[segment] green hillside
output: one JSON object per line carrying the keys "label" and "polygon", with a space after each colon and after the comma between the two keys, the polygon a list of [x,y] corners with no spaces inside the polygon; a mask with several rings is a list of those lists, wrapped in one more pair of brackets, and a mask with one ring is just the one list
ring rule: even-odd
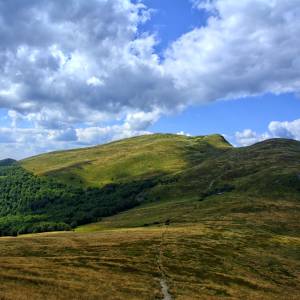
{"label": "green hillside", "polygon": [[142,202],[139,198],[142,193],[154,186],[157,182],[153,180],[133,181],[129,183],[119,184],[111,184],[101,188],[91,188],[85,189],[71,185],[68,185],[47,177],[40,177],[32,174],[24,169],[16,163],[12,165],[0,166],[0,236],[49,231],[68,230],[82,224],[89,223],[98,220],[102,217],[109,216],[136,206]]}
{"label": "green hillside", "polygon": [[253,196],[284,197],[292,196],[299,198],[300,192],[300,142],[286,139],[271,139],[248,147],[238,148],[233,148],[217,156],[211,157],[196,165],[181,172],[174,187],[177,191],[183,195],[187,195],[187,193],[198,194],[202,194],[203,197],[217,193],[232,191],[244,194],[246,193]]}
{"label": "green hillside", "polygon": [[24,168],[33,173],[39,175],[45,175],[59,179],[64,182],[74,184],[74,183],[86,186],[103,186],[109,183],[128,182],[135,180],[140,180],[173,173],[184,170],[189,167],[204,160],[209,157],[214,156],[232,147],[219,135],[215,135],[199,137],[189,137],[177,135],[165,134],[155,134],[126,139],[119,141],[96,147],[55,152],[38,156],[23,160],[21,163]]}
{"label": "green hillside", "polygon": [[[252,197],[274,199],[299,199],[300,191],[300,142],[281,139],[269,140],[249,147],[234,148],[220,135],[193,137],[158,134],[128,139],[96,147],[49,153],[17,162],[8,159],[0,163],[0,235],[14,235],[22,233],[71,229],[79,225],[90,223],[135,207],[156,203],[183,201],[204,201],[215,195],[240,195]],[[156,220],[150,220],[139,225],[156,223]]]}
{"label": "green hillside", "polygon": [[[159,224],[164,224],[166,220],[171,220],[176,223],[193,223],[212,218],[216,220],[224,220],[233,213],[240,214],[245,218],[251,216],[254,220],[262,212],[281,210],[288,214],[281,218],[283,223],[299,216],[300,190],[300,142],[286,139],[272,139],[247,147],[228,149],[214,156],[210,156],[191,167],[175,174],[162,177],[157,184],[147,191],[148,199],[145,204],[123,213],[105,219],[100,223],[79,227],[79,231],[90,231],[109,228],[134,227]],[[270,221],[275,224],[279,220],[273,215],[269,215]]]}
{"label": "green hillside", "polygon": [[[97,147],[50,153],[38,156],[19,162],[7,159],[0,162],[0,188],[2,192],[0,196],[0,235],[15,235],[24,233],[70,229],[82,224],[93,222],[102,218],[153,200],[152,191],[153,187],[158,187],[166,181],[174,182],[174,174],[179,173],[195,164],[203,161],[209,157],[215,157],[226,151],[232,147],[220,136],[216,135],[205,137],[190,138],[174,135],[152,135],[129,139]],[[160,194],[157,199],[165,195]],[[34,169],[36,174],[31,173]]]}

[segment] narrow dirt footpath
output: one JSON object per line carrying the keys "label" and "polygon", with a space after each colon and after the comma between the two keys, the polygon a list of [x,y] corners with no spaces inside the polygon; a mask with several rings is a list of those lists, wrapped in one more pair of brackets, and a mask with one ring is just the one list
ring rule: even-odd
{"label": "narrow dirt footpath", "polygon": [[157,260],[159,270],[161,274],[160,284],[161,284],[162,291],[164,298],[161,300],[171,300],[173,299],[170,293],[169,292],[169,288],[167,280],[166,273],[164,269],[162,261],[163,255],[163,245],[165,241],[165,237],[167,233],[167,228],[165,228],[162,233],[161,242],[159,247],[158,262]]}

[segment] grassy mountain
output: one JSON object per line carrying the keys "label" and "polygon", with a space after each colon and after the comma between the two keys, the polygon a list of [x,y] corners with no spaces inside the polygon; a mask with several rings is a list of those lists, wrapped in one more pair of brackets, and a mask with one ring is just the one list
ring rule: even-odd
{"label": "grassy mountain", "polygon": [[164,201],[191,200],[203,201],[212,196],[223,194],[237,194],[260,197],[282,198],[291,197],[298,200],[300,192],[300,142],[278,139],[262,142],[250,147],[234,148],[220,135],[197,137],[158,134],[132,138],[96,147],[49,153],[27,159],[18,163],[11,160],[4,160],[0,166],[0,187],[2,192],[0,196],[0,231],[1,235],[56,230],[62,230],[93,222],[139,205]]}
{"label": "grassy mountain", "polygon": [[[57,230],[62,230],[98,220],[102,217],[114,214],[138,205],[149,200],[148,193],[152,188],[160,183],[166,175],[170,176],[188,167],[191,161],[201,161],[207,157],[219,155],[231,146],[220,136],[189,138],[171,135],[155,135],[130,139],[98,147],[51,153],[35,157],[19,163],[6,159],[0,166],[0,187],[2,191],[0,195],[0,234],[5,235],[9,234],[14,235],[22,233]],[[31,168],[37,172],[36,176],[30,172]],[[38,176],[43,172],[49,176]],[[98,174],[102,181],[96,181]]]}
{"label": "grassy mountain", "polygon": [[73,184],[74,183],[86,186],[94,186],[98,187],[103,186],[109,183],[129,182],[133,180],[141,180],[163,175],[172,174],[183,170],[209,157],[214,156],[232,147],[222,136],[217,135],[198,137],[190,137],[167,134],[157,134],[137,137],[123,140],[96,147],[55,152],[38,156],[24,160],[21,163],[25,169],[38,175],[45,175],[59,179],[64,182]]}
{"label": "grassy mountain", "polygon": [[274,139],[262,142],[249,147],[234,148],[220,135],[197,137],[190,137],[166,134],[158,134],[133,138],[95,147],[50,153],[23,160],[20,165],[27,170],[37,175],[45,175],[49,178],[53,178],[67,184],[85,187],[103,187],[110,183],[123,184],[150,179],[160,179],[160,183],[153,191],[153,197],[161,198],[192,195],[202,196],[233,190],[255,194],[280,195],[287,193],[297,193],[299,188],[300,158],[300,143],[292,140]]}
{"label": "grassy mountain", "polygon": [[300,187],[300,142],[291,140],[279,139],[274,139],[258,143],[249,147],[237,148],[232,148],[217,156],[211,157],[196,165],[183,171],[180,175],[176,185],[178,192],[183,191],[186,196],[187,190],[197,194],[210,195],[216,193],[220,193],[232,190],[239,193],[246,193],[251,195],[260,196],[286,197],[291,195],[295,197],[299,197]]}
{"label": "grassy mountain", "polygon": [[191,137],[172,135],[149,135],[90,148],[44,154],[19,162],[0,163],[0,230],[3,234],[60,230],[75,227],[75,232],[51,233],[20,236],[16,238],[0,238],[0,299],[6,299],[118,299],[163,299],[161,281],[168,287],[173,299],[297,299],[300,292],[300,142],[282,139],[268,140],[249,147],[233,148],[221,136]]}

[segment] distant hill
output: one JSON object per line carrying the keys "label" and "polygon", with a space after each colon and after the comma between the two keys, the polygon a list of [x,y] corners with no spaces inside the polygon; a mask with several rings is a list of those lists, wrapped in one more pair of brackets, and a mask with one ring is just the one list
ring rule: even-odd
{"label": "distant hill", "polygon": [[13,159],[9,158],[1,160],[0,161],[0,166],[10,166],[16,163],[17,163],[17,161]]}
{"label": "distant hill", "polygon": [[94,147],[49,153],[26,159],[17,163],[11,160],[5,160],[0,167],[0,235],[68,229],[100,220],[104,217],[111,216],[134,207],[167,201],[204,201],[208,203],[211,197],[220,195],[228,197],[234,196],[276,199],[300,199],[300,142],[286,139],[274,139],[262,142],[249,147],[234,148],[220,135],[193,137],[165,134],[156,134],[132,138]]}
{"label": "distant hill", "polygon": [[200,193],[204,191],[208,195],[215,192],[222,192],[222,187],[226,192],[226,187],[240,193],[246,193],[258,196],[264,195],[276,197],[284,197],[288,195],[300,196],[300,142],[286,139],[270,139],[248,147],[237,148],[233,148],[217,156],[209,158],[197,165],[182,172],[177,187],[180,191],[189,187],[190,190],[196,190]]}

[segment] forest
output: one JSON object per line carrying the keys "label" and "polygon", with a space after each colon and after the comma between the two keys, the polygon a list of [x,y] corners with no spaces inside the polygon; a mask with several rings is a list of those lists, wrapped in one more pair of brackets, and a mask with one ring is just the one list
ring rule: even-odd
{"label": "forest", "polygon": [[155,180],[136,181],[124,184],[110,184],[102,188],[79,188],[58,182],[45,176],[41,177],[36,176],[27,171],[16,162],[12,161],[8,161],[4,163],[1,161],[0,168],[0,236],[13,235],[50,231],[69,230],[83,224],[99,221],[102,217],[109,216],[136,206],[141,203],[141,197],[137,197],[141,192],[156,185]]}

